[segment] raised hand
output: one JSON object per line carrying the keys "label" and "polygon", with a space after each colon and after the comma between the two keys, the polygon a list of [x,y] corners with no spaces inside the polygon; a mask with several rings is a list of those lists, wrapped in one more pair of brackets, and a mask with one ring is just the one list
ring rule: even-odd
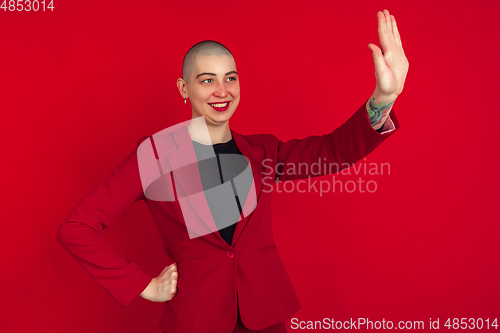
{"label": "raised hand", "polygon": [[374,44],[371,43],[367,45],[372,52],[375,66],[376,86],[376,90],[380,95],[391,96],[390,100],[394,100],[402,91],[408,70],[409,64],[404,52],[400,36],[394,16],[390,14],[386,8],[383,12],[377,12],[378,26],[378,34],[380,43],[382,50]]}

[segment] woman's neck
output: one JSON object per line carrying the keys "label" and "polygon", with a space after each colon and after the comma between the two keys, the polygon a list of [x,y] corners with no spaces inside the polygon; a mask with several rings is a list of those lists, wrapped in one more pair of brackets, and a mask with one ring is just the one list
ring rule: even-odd
{"label": "woman's neck", "polygon": [[192,140],[204,144],[209,144],[211,145],[219,143],[226,143],[232,139],[231,131],[230,130],[228,121],[223,124],[218,125],[214,125],[207,123],[203,121],[199,118],[194,118],[188,126],[188,130]]}
{"label": "woman's neck", "polygon": [[232,137],[227,121],[225,126],[219,126],[213,127],[209,125],[208,126],[207,125],[212,144],[223,143],[230,141]]}

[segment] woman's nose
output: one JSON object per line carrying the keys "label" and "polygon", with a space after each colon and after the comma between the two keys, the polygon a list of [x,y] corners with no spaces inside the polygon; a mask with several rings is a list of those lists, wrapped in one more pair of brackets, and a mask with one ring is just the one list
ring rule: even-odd
{"label": "woman's nose", "polygon": [[215,91],[214,92],[214,96],[221,97],[223,98],[224,97],[228,96],[228,93],[226,88],[224,84],[219,83],[217,86]]}

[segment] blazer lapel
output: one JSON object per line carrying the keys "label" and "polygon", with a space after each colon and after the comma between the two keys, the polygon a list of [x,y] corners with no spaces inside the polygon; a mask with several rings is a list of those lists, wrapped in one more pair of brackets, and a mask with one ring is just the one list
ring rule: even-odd
{"label": "blazer lapel", "polygon": [[205,236],[212,242],[219,245],[221,242],[225,243],[218,230],[213,218],[205,196],[198,167],[198,162],[190,136],[186,126],[183,126],[172,132],[172,134],[177,148],[169,153],[166,158],[173,172],[175,191],[180,204],[183,216],[190,238]]}
{"label": "blazer lapel", "polygon": [[[229,246],[221,236],[215,223],[205,196],[198,167],[198,162],[190,136],[186,126],[182,126],[171,133],[177,147],[168,149],[165,155],[158,152],[160,161],[165,158],[172,169],[164,171],[173,171],[175,187],[178,199],[182,209],[183,216],[191,238],[202,236],[218,245]],[[243,135],[231,130],[232,135],[238,148],[242,154],[250,163],[253,175],[252,183],[243,203],[241,218],[236,224],[230,247],[233,248],[257,205],[262,188],[263,176],[263,165],[261,164],[265,157],[265,153],[262,148],[251,145]],[[154,142],[157,150],[160,143]]]}
{"label": "blazer lapel", "polygon": [[235,244],[252,215],[253,210],[255,210],[259,200],[262,188],[264,166],[262,164],[265,158],[265,151],[261,148],[250,144],[245,137],[231,129],[232,137],[234,138],[236,145],[242,154],[244,156],[249,160],[253,175],[253,181],[248,194],[247,194],[245,202],[242,209],[242,219],[236,225],[231,244],[233,248]]}

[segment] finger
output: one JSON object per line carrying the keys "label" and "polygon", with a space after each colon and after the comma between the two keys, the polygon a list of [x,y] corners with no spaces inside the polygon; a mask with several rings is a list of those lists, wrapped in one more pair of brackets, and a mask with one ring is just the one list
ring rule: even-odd
{"label": "finger", "polygon": [[161,275],[167,273],[169,271],[177,271],[177,268],[176,263],[172,263],[174,264],[169,265],[164,268],[160,274]]}
{"label": "finger", "polygon": [[398,30],[396,21],[394,16],[392,15],[391,15],[393,26],[393,31],[395,38],[397,44],[401,47],[402,47],[402,44],[399,32]]}
{"label": "finger", "polygon": [[173,272],[172,274],[172,278],[175,280],[179,279],[178,278],[178,272]]}
{"label": "finger", "polygon": [[396,39],[394,37],[394,32],[392,29],[392,16],[387,9],[384,9],[385,23],[387,26],[387,34],[391,43],[396,43]]}
{"label": "finger", "polygon": [[379,47],[374,44],[370,43],[368,46],[372,52],[373,58],[374,58],[375,72],[382,70],[386,65],[382,52]]}
{"label": "finger", "polygon": [[384,53],[386,52],[389,46],[392,42],[389,35],[390,35],[389,31],[387,29],[386,18],[384,13],[380,11],[378,13],[377,11],[378,25],[378,33],[380,44]]}
{"label": "finger", "polygon": [[391,34],[392,34],[392,27],[391,16],[388,10],[386,9],[382,12],[384,12],[385,20],[386,25],[388,33]]}

